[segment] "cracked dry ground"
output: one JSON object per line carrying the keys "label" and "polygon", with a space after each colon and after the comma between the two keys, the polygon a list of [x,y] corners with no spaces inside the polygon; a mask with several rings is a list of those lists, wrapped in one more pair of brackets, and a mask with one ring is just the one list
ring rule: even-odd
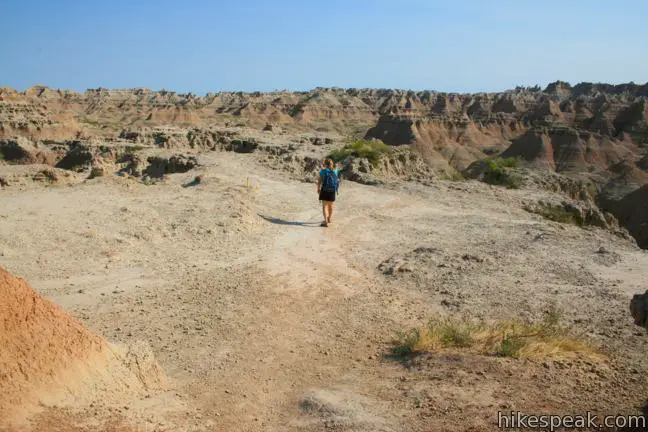
{"label": "cracked dry ground", "polygon": [[[34,430],[191,431],[395,431],[496,430],[497,411],[561,413],[598,412],[637,412],[648,393],[645,379],[647,336],[634,327],[627,309],[632,294],[643,291],[648,269],[648,256],[629,243],[598,229],[589,230],[547,222],[522,210],[520,200],[541,192],[506,191],[476,183],[441,182],[428,187],[412,184],[372,187],[345,182],[332,227],[323,230],[314,184],[296,182],[241,155],[216,153],[201,157],[203,182],[195,187],[182,187],[195,173],[172,175],[165,183],[147,186],[127,179],[105,177],[69,187],[3,191],[0,224],[2,265],[79,318],[92,330],[119,344],[142,339],[150,344],[174,386],[168,391],[124,404],[99,403],[83,407],[48,409],[34,419]],[[387,356],[395,331],[421,325],[436,314],[458,313],[482,317],[538,317],[555,302],[568,322],[611,355],[610,360],[601,363],[570,361],[529,361],[454,353],[429,354],[409,359],[394,359]],[[405,262],[408,270],[385,276],[378,266],[386,261]],[[601,245],[615,254],[613,260],[604,260],[596,253]],[[474,262],[462,258],[466,253],[480,258]],[[420,253],[437,253],[435,259]]]}

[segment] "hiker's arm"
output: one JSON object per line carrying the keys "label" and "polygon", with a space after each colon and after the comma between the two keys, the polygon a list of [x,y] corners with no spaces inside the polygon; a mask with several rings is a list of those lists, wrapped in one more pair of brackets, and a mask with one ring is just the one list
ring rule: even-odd
{"label": "hiker's arm", "polygon": [[317,191],[318,195],[320,193],[321,185],[321,177],[322,176],[318,175],[317,187]]}

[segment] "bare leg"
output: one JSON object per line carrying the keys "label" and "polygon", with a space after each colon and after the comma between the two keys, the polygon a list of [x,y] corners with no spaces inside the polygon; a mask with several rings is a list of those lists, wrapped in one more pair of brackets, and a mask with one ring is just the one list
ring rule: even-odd
{"label": "bare leg", "polygon": [[322,201],[322,209],[323,213],[324,221],[323,225],[326,226],[328,222],[329,218],[327,210],[328,210],[328,202],[326,201]]}
{"label": "bare leg", "polygon": [[327,223],[331,223],[332,215],[333,217],[334,207],[334,202],[327,202],[328,212],[328,216]]}

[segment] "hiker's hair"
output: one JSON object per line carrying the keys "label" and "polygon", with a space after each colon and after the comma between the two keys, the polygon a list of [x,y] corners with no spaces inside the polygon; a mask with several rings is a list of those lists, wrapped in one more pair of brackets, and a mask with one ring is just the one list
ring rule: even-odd
{"label": "hiker's hair", "polygon": [[324,163],[327,168],[332,168],[334,164],[333,160],[331,159],[325,159]]}

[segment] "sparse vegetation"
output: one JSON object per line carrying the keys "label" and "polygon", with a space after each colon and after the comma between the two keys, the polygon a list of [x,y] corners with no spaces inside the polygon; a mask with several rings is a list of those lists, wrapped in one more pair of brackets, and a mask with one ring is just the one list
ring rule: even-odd
{"label": "sparse vegetation", "polygon": [[466,180],[462,173],[458,171],[455,171],[450,173],[446,172],[442,174],[439,178],[442,180],[455,181],[462,181]]}
{"label": "sparse vegetation", "polygon": [[520,160],[517,158],[494,158],[486,161],[487,165],[487,169],[484,173],[483,181],[488,184],[505,186],[510,189],[519,189],[522,185],[522,179],[513,173],[508,172],[510,168],[517,168],[520,164]]}
{"label": "sparse vegetation", "polygon": [[521,160],[517,157],[511,157],[507,158],[495,158],[490,161],[491,163],[500,168],[516,168],[520,166],[521,162]]}
{"label": "sparse vegetation", "polygon": [[379,140],[358,140],[346,145],[340,149],[335,150],[328,156],[336,162],[342,161],[351,156],[355,157],[366,158],[373,164],[378,163],[384,155],[390,155],[393,151],[391,147]]}
{"label": "sparse vegetation", "polygon": [[303,110],[304,103],[303,102],[299,102],[289,109],[289,113],[288,111],[289,116],[293,117],[295,116]]}
{"label": "sparse vegetation", "polygon": [[292,117],[296,116],[298,113],[302,112],[305,105],[311,100],[320,96],[320,92],[316,92],[314,93],[308,94],[302,99],[293,106],[289,111],[289,115]]}
{"label": "sparse vegetation", "polygon": [[593,357],[601,357],[596,349],[574,334],[567,328],[560,324],[560,315],[552,309],[540,322],[524,322],[520,320],[509,320],[491,323],[460,317],[433,318],[424,329],[415,329],[399,334],[392,349],[394,355],[401,356],[416,353],[446,350],[465,350],[483,355],[519,358],[567,358],[582,355]]}
{"label": "sparse vegetation", "polygon": [[421,339],[421,331],[418,329],[412,329],[407,332],[398,332],[396,340],[392,349],[392,353],[397,356],[405,356],[418,351],[419,343]]}
{"label": "sparse vegetation", "polygon": [[534,207],[525,207],[525,210],[542,216],[547,219],[557,222],[582,226],[585,222],[580,214],[574,211],[567,210],[563,205],[546,203],[539,203],[539,205]]}

